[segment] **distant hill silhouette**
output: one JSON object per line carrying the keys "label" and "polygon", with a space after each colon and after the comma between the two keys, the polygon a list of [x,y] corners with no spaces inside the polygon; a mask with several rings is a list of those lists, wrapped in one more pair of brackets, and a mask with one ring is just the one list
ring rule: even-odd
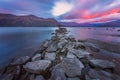
{"label": "distant hill silhouette", "polygon": [[120,20],[116,20],[114,21],[103,23],[82,23],[68,22],[61,22],[62,25],[70,27],[120,27]]}
{"label": "distant hill silhouette", "polygon": [[34,15],[20,16],[18,16],[10,14],[0,14],[0,26],[3,27],[5,26],[10,27],[15,27],[19,26],[24,27],[43,27],[54,26],[58,26],[59,23],[54,19],[50,18],[47,18],[47,19],[34,16]]}

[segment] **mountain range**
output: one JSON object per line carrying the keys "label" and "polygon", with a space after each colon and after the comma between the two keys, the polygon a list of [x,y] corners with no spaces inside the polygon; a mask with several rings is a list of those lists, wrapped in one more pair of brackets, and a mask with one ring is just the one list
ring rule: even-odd
{"label": "mountain range", "polygon": [[62,26],[73,27],[120,27],[120,19],[112,21],[101,23],[82,23],[68,22],[59,22],[56,20],[52,18],[43,18],[32,15],[20,16],[15,15],[11,14],[6,14],[0,13],[0,27],[49,27],[53,26],[51,27],[58,26],[60,23]]}
{"label": "mountain range", "polygon": [[10,14],[0,14],[0,26],[3,27],[7,27],[5,26],[10,27],[15,27],[19,26],[22,27],[20,26],[27,27],[34,27],[32,26],[37,27],[42,27],[57,26],[59,24],[56,20],[51,18],[47,18],[47,19],[39,17],[32,15],[22,16],[18,16]]}
{"label": "mountain range", "polygon": [[72,27],[120,27],[120,19],[112,21],[108,22],[106,22],[102,23],[104,22],[98,23],[82,23],[68,22],[61,22],[62,25]]}

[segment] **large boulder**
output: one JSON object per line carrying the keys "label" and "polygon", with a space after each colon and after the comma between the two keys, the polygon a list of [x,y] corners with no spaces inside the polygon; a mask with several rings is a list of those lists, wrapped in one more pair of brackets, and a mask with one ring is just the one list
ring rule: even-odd
{"label": "large boulder", "polygon": [[27,63],[23,66],[25,70],[29,72],[38,74],[42,72],[40,71],[44,71],[50,66],[51,62],[52,61],[46,60],[37,60],[39,61],[29,62]]}
{"label": "large boulder", "polygon": [[76,58],[66,58],[62,61],[62,65],[63,69],[65,72],[67,76],[72,77],[80,76],[81,75],[81,71],[84,67],[85,66],[81,63],[83,62],[81,62]]}
{"label": "large boulder", "polygon": [[96,60],[90,60],[90,62],[91,66],[104,69],[107,68],[115,68],[116,65],[114,65],[116,64],[110,61],[106,60],[94,59]]}
{"label": "large boulder", "polygon": [[29,61],[30,57],[28,56],[24,56],[22,57],[13,59],[15,60],[9,65],[19,65],[24,64]]}
{"label": "large boulder", "polygon": [[45,50],[48,52],[53,52],[57,51],[58,47],[57,45],[58,43],[57,39],[56,41],[50,41],[50,42],[47,49]]}
{"label": "large boulder", "polygon": [[50,80],[67,80],[63,69],[62,70],[61,64],[57,64],[54,68],[53,66],[51,77]]}
{"label": "large boulder", "polygon": [[32,61],[33,61],[41,60],[41,54],[36,54],[33,58],[32,56]]}
{"label": "large boulder", "polygon": [[80,50],[72,49],[67,52],[73,54],[79,58],[88,57],[89,57],[91,53],[88,52],[84,50]]}
{"label": "large boulder", "polygon": [[45,56],[45,60],[51,60],[51,61],[55,60],[56,54],[57,53],[46,53]]}

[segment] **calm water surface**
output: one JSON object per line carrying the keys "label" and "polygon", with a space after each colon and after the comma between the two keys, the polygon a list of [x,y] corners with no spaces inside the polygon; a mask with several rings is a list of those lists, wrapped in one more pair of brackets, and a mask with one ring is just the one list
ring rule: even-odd
{"label": "calm water surface", "polygon": [[[51,33],[57,28],[50,27],[44,28],[46,27],[16,27],[18,28],[12,27],[1,27],[0,30],[0,65],[2,65],[8,62],[12,57],[26,55],[33,53],[37,50],[38,50],[41,42],[47,39],[50,39]],[[88,27],[82,28],[77,27],[73,27],[71,28],[67,28],[70,32],[70,34],[75,36],[78,39],[87,39],[91,38],[100,40],[108,42],[120,42],[120,32],[116,30],[120,29],[120,28],[114,28],[116,29],[108,28],[110,29],[104,28],[86,28]]]}

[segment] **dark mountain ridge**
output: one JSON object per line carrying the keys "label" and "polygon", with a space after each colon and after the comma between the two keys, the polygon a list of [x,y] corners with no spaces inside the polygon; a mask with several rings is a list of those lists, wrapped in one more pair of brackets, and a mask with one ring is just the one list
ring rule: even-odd
{"label": "dark mountain ridge", "polygon": [[42,27],[57,26],[59,24],[56,20],[51,18],[46,18],[48,19],[38,17],[33,15],[20,16],[9,14],[0,14],[0,26],[3,27],[7,26],[8,27],[15,27],[19,26],[24,27]]}
{"label": "dark mountain ridge", "polygon": [[61,22],[61,24],[68,27],[68,26],[71,27],[120,27],[120,19],[117,20],[103,23],[82,23],[68,22]]}

